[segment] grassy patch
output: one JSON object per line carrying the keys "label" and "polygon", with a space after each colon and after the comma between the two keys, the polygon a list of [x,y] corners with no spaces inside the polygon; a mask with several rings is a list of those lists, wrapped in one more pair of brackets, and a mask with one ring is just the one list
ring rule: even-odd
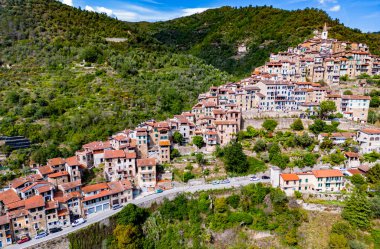
{"label": "grassy patch", "polygon": [[308,203],[317,204],[333,206],[337,206],[344,207],[344,202],[333,200],[329,200],[313,199],[306,199],[308,200],[304,200]]}

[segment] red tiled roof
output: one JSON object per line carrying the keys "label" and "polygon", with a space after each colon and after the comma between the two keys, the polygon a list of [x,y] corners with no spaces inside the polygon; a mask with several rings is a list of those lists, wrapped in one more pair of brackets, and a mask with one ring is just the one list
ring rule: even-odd
{"label": "red tiled roof", "polygon": [[65,159],[61,158],[52,158],[54,159],[49,159],[48,161],[48,165],[52,166],[56,166],[61,165],[65,163]]}
{"label": "red tiled roof", "polygon": [[66,159],[66,164],[68,164],[68,166],[79,166],[80,164],[76,156],[71,157],[67,158]]}
{"label": "red tiled roof", "polygon": [[96,141],[89,143],[82,146],[82,148],[91,150],[95,151],[96,150],[104,150],[106,148],[110,148],[111,146],[110,147],[110,142],[108,141],[104,142],[100,141]]}
{"label": "red tiled roof", "polygon": [[46,201],[45,208],[47,210],[56,209],[60,206],[59,205],[57,201],[48,201],[47,203]]}
{"label": "red tiled roof", "polygon": [[83,187],[82,188],[82,192],[86,193],[102,190],[107,189],[109,188],[107,184],[108,183],[99,183],[97,184],[90,185]]}
{"label": "red tiled roof", "polygon": [[237,125],[237,122],[233,120],[215,120],[214,123],[216,125]]}
{"label": "red tiled roof", "polygon": [[129,140],[128,136],[124,135],[120,135],[122,134],[115,136],[112,138],[117,141],[128,141]]}
{"label": "red tiled roof", "polygon": [[99,193],[91,196],[84,197],[83,201],[87,201],[92,200],[94,199],[103,197],[108,196],[114,193],[110,190],[104,190]]}
{"label": "red tiled roof", "polygon": [[8,213],[10,219],[11,218],[12,220],[12,218],[16,218],[22,216],[28,215],[30,213],[27,210],[23,209],[20,209],[11,211]]}
{"label": "red tiled roof", "polygon": [[358,100],[371,100],[371,97],[370,96],[366,96],[352,95],[342,95],[342,99]]}
{"label": "red tiled roof", "polygon": [[340,170],[331,169],[328,169],[324,170],[314,170],[312,171],[314,175],[318,178],[329,177],[342,177],[343,175]]}
{"label": "red tiled roof", "polygon": [[70,189],[75,188],[82,185],[81,182],[81,180],[77,180],[77,181],[70,182],[61,184],[60,186],[64,191],[65,189],[65,191]]}
{"label": "red tiled roof", "polygon": [[299,179],[299,177],[295,174],[280,174],[281,178],[285,181],[298,181]]}
{"label": "red tiled roof", "polygon": [[21,208],[19,207],[24,207],[25,205],[25,200],[21,200],[14,202],[10,203],[7,205],[6,205],[9,210],[16,209]]}
{"label": "red tiled roof", "polygon": [[68,210],[67,209],[64,209],[60,210],[57,212],[58,216],[63,216],[68,215]]}
{"label": "red tiled roof", "polygon": [[9,219],[8,215],[2,215],[4,216],[0,216],[0,226],[6,224],[10,223],[10,219]]}
{"label": "red tiled roof", "polygon": [[48,185],[44,186],[43,186],[36,189],[39,193],[44,193],[52,190],[52,186]]}
{"label": "red tiled roof", "polygon": [[367,129],[362,129],[361,132],[368,134],[372,134],[370,135],[376,134],[380,134],[380,129],[372,128],[365,128]]}
{"label": "red tiled roof", "polygon": [[346,170],[353,175],[358,174],[363,174],[360,170],[356,169],[348,169],[350,170]]}
{"label": "red tiled roof", "polygon": [[108,150],[104,151],[104,158],[106,159],[121,158],[125,158],[125,152],[122,150]]}
{"label": "red tiled roof", "polygon": [[14,202],[20,201],[20,197],[17,194],[13,189],[10,189],[0,193],[0,201],[1,201],[5,204],[3,205],[7,205]]}
{"label": "red tiled roof", "polygon": [[66,171],[62,171],[58,172],[51,174],[48,175],[49,178],[56,178],[65,176],[69,176],[69,173]]}
{"label": "red tiled roof", "polygon": [[148,158],[146,159],[137,159],[137,165],[138,167],[145,166],[155,166],[156,164],[156,159],[154,158]]}
{"label": "red tiled roof", "polygon": [[25,200],[25,209],[29,210],[35,208],[39,207],[43,207],[45,206],[45,202],[43,197],[39,195],[36,195],[30,198]]}
{"label": "red tiled roof", "polygon": [[78,192],[77,191],[68,193],[69,194],[63,194],[63,192],[61,191],[56,191],[54,194],[54,198],[52,198],[60,203],[65,203],[69,200],[73,198],[79,198],[83,196]]}
{"label": "red tiled roof", "polygon": [[37,168],[38,171],[43,175],[45,175],[50,174],[54,172],[50,166],[46,165],[47,166],[42,166]]}
{"label": "red tiled roof", "polygon": [[345,152],[345,155],[351,158],[355,158],[359,157],[359,154],[354,152]]}
{"label": "red tiled roof", "polygon": [[125,157],[128,159],[135,159],[137,156],[135,152],[126,152],[125,154],[127,155]]}

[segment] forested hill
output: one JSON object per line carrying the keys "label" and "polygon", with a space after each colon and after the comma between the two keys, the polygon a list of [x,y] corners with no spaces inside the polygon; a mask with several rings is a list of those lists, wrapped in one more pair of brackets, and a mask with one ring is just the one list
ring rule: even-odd
{"label": "forested hill", "polygon": [[[240,76],[249,74],[254,67],[262,65],[268,58],[270,52],[285,50],[290,46],[296,45],[311,35],[316,28],[321,30],[325,22],[331,27],[329,36],[339,39],[367,43],[374,54],[380,54],[380,34],[361,34],[360,30],[347,28],[337,20],[331,19],[326,12],[316,9],[309,9],[290,11],[263,6],[265,7],[247,7],[239,8],[225,7],[206,11],[202,13],[169,21],[150,24],[144,23],[139,24],[148,34],[153,36],[159,41],[177,51],[185,51],[203,59],[207,62],[224,71]],[[243,56],[237,56],[238,46],[245,43],[249,52]]]}
{"label": "forested hill", "polygon": [[[163,119],[191,108],[200,93],[205,91],[212,85],[218,85],[230,80],[230,76],[211,66],[205,64],[202,60],[190,55],[171,52],[164,46],[160,48],[147,35],[140,35],[136,27],[101,14],[75,9],[53,0],[0,0],[0,135],[21,135],[30,138],[34,147],[30,150],[16,152],[6,164],[15,169],[26,163],[29,155],[37,162],[46,163],[46,159],[58,156],[70,156],[86,142],[104,139],[116,131],[133,127],[140,122],[150,119]],[[127,38],[125,42],[117,43],[105,41],[108,37]],[[0,149],[7,152],[7,148]]]}

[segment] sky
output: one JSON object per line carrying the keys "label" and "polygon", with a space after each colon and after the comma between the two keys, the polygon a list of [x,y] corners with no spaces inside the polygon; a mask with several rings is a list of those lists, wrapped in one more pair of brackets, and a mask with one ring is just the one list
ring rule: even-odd
{"label": "sky", "polygon": [[364,32],[369,32],[380,31],[380,0],[59,0],[68,5],[92,11],[107,13],[109,16],[116,17],[120,20],[135,22],[140,21],[147,21],[151,22],[158,21],[163,21],[202,12],[208,9],[227,6],[270,5],[274,7],[290,10],[299,9],[303,9],[307,7],[312,7],[325,10],[333,19],[337,18],[348,27],[361,29]]}

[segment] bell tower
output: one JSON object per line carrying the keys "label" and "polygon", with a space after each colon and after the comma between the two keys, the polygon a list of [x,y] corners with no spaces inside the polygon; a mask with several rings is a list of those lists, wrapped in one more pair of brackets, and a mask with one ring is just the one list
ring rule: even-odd
{"label": "bell tower", "polygon": [[326,40],[328,38],[328,34],[327,25],[325,22],[324,27],[321,35],[321,39]]}

